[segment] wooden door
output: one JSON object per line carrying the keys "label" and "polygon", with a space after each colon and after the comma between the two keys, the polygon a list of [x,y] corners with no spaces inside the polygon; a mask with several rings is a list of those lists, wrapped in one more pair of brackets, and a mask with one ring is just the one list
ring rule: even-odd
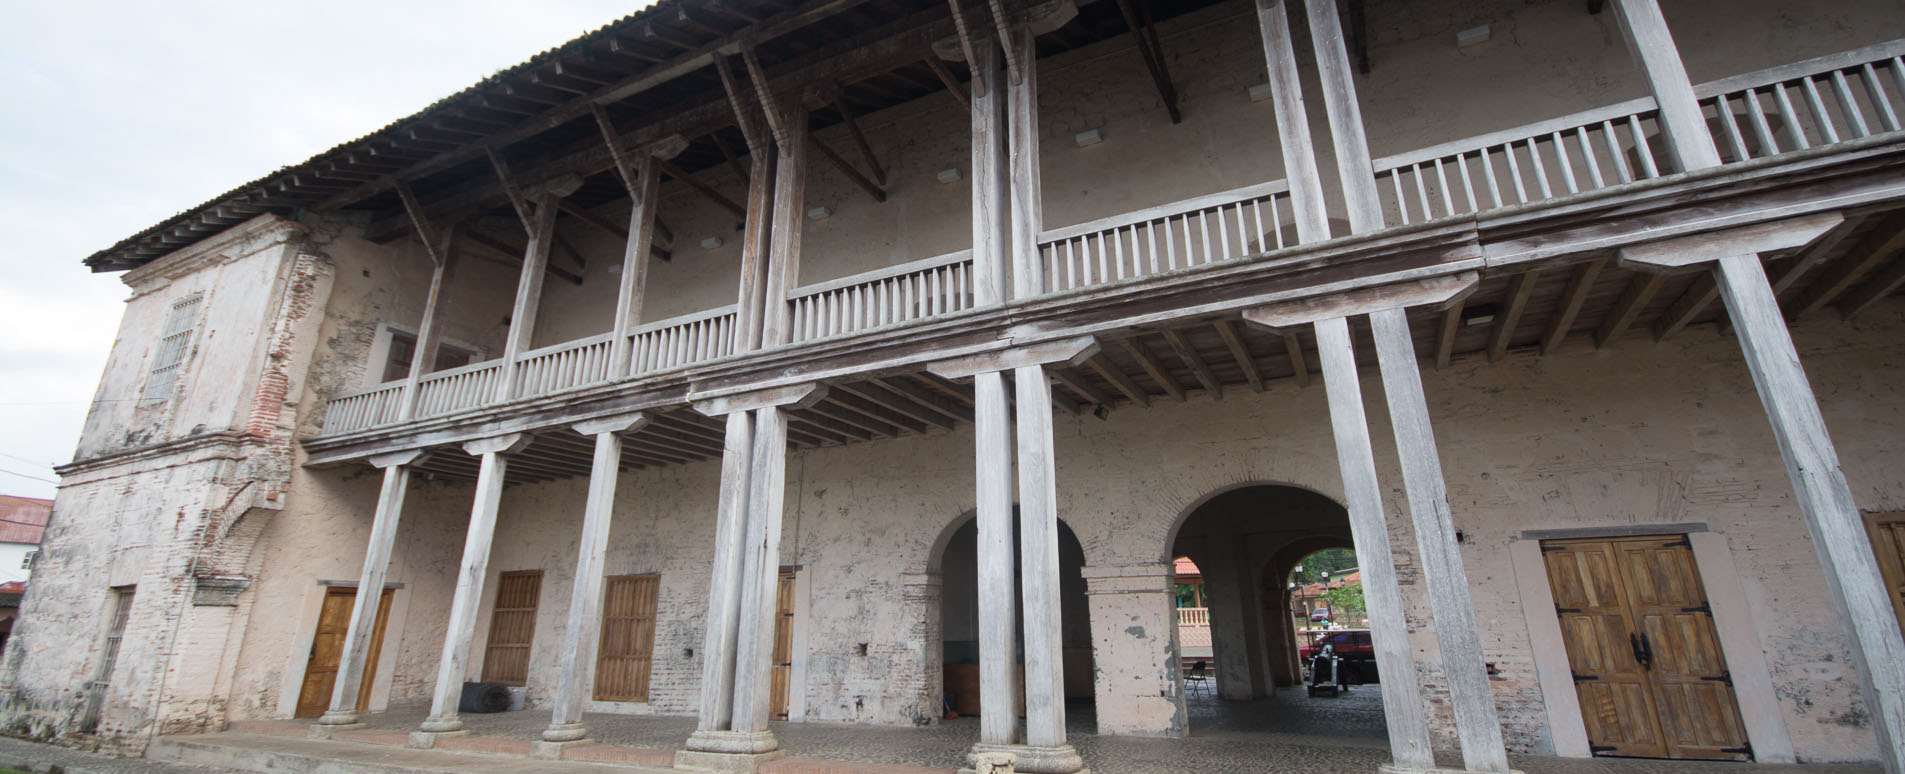
{"label": "wooden door", "polygon": [[[329,587],[324,597],[295,713],[295,717],[317,717],[328,711],[357,590],[352,587]],[[382,593],[367,652],[363,678],[356,706],[356,712],[367,712],[372,687],[375,682],[383,638],[392,603],[394,591],[386,588]]]}
{"label": "wooden door", "polygon": [[1905,512],[1866,514],[1865,518],[1871,542],[1877,556],[1883,581],[1894,606],[1895,613],[1901,624],[1901,630],[1905,632]]}
{"label": "wooden door", "polygon": [[539,600],[542,571],[506,571],[499,575],[493,613],[490,622],[481,677],[482,681],[521,687],[526,684]]}
{"label": "wooden door", "polygon": [[1543,541],[1542,550],[1592,752],[1596,755],[1748,761],[1751,756],[1718,636],[1688,541],[1681,535]]}
{"label": "wooden door", "polygon": [[594,699],[602,701],[648,702],[659,583],[659,575],[619,575],[606,579],[602,626],[594,684]]}
{"label": "wooden door", "polygon": [[779,577],[777,588],[771,683],[770,710],[772,719],[785,720],[789,718],[789,700],[792,666],[792,637],[795,591],[795,574],[791,572],[782,572]]}

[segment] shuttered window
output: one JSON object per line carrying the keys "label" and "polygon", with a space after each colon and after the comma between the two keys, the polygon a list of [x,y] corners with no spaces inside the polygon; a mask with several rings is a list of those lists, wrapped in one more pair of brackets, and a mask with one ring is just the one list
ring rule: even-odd
{"label": "shuttered window", "polygon": [[134,597],[134,586],[113,588],[113,608],[102,650],[102,656],[95,679],[88,684],[88,694],[80,725],[83,732],[90,733],[97,730],[103,699],[113,673]]}
{"label": "shuttered window", "polygon": [[595,676],[594,699],[602,701],[648,702],[659,582],[658,575],[629,575],[608,578],[606,583],[601,637]]}
{"label": "shuttered window", "polygon": [[159,342],[151,358],[152,365],[140,398],[142,407],[161,404],[170,398],[187,355],[202,302],[202,293],[193,293],[173,303],[167,315]]}
{"label": "shuttered window", "polygon": [[535,626],[542,576],[542,572],[538,570],[500,573],[494,611],[491,619],[482,675],[482,681],[517,686],[525,686]]}

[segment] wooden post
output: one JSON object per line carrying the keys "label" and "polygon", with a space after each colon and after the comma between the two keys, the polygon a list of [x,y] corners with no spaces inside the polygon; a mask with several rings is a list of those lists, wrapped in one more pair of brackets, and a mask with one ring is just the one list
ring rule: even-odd
{"label": "wooden post", "polygon": [[1721,258],[1715,275],[1761,401],[1769,419],[1837,610],[1848,631],[1848,646],[1863,678],[1864,694],[1886,772],[1896,774],[1905,767],[1905,643],[1864,524],[1778,304],[1756,254]]}
{"label": "wooden post", "polygon": [[756,350],[762,346],[764,302],[767,283],[768,261],[766,254],[768,235],[768,213],[771,201],[774,174],[773,161],[764,144],[750,147],[750,169],[747,214],[744,227],[735,328],[734,353]]}
{"label": "wooden post", "polygon": [[612,330],[614,335],[609,372],[610,378],[622,378],[629,375],[632,358],[632,340],[629,329],[641,322],[649,255],[652,249],[656,214],[659,207],[659,173],[653,156],[644,152],[634,164],[635,180],[626,181],[631,198],[631,208],[614,320]]}
{"label": "wooden post", "polygon": [[1404,308],[1394,307],[1369,314],[1401,466],[1447,684],[1466,770],[1474,772],[1507,773],[1508,765],[1492,690],[1486,672],[1478,627],[1457,542],[1439,458]]}
{"label": "wooden post", "polygon": [[1406,770],[1433,770],[1435,766],[1416,674],[1393,557],[1351,339],[1345,317],[1335,317],[1314,324],[1355,552],[1362,576],[1365,599],[1379,675],[1396,677],[1382,681],[1384,717],[1395,767]]}
{"label": "wooden post", "polygon": [[519,433],[465,443],[465,452],[480,456],[479,470],[460,569],[454,591],[430,712],[419,728],[427,734],[457,732],[463,725],[458,715],[458,706],[467,672],[478,607],[482,594],[506,470],[507,455],[520,451],[533,441],[533,435]]}
{"label": "wooden post", "polygon": [[1065,738],[1058,523],[1050,388],[1043,364],[1014,368],[1020,513],[1019,538],[1022,594],[1025,683],[1026,748],[1017,752],[1022,762],[1019,770],[1063,774],[1083,768],[1082,760]]}
{"label": "wooden post", "polygon": [[1307,0],[1306,5],[1324,101],[1330,127],[1338,170],[1347,205],[1347,215],[1352,234],[1362,234],[1383,228],[1382,206],[1376,190],[1373,168],[1342,29],[1334,0]]}
{"label": "wooden post", "polygon": [[424,451],[414,450],[371,457],[369,463],[385,471],[349,625],[339,660],[330,709],[317,721],[320,726],[356,725],[356,711],[370,639],[381,601],[381,593],[407,487],[411,467],[422,459]]}
{"label": "wooden post", "polygon": [[447,289],[453,280],[456,264],[456,253],[452,247],[456,231],[453,225],[441,251],[441,260],[435,263],[426,302],[405,384],[399,415],[400,420],[413,419],[418,405],[421,379],[433,367],[440,344],[443,319],[447,310]]}
{"label": "wooden post", "polygon": [[[1714,277],[1777,442],[1826,579],[1827,587],[1848,636],[1848,645],[1863,680],[1862,689],[1887,774],[1905,773],[1905,638],[1884,587],[1869,538],[1772,287],[1756,253],[1718,258]],[[1670,149],[1683,171],[1719,166],[1719,155],[1656,0],[1616,0],[1619,21],[1659,105],[1659,119]]]}
{"label": "wooden post", "polygon": [[558,211],[553,193],[538,197],[535,207],[534,230],[526,249],[504,349],[498,386],[497,400],[505,401],[517,396],[516,379],[521,353],[530,349],[546,266],[555,234],[555,221]]}
{"label": "wooden post", "polygon": [[1012,456],[1011,420],[1002,371],[981,373],[974,376],[977,528],[978,626],[980,671],[981,747],[996,750],[1014,742],[1018,733],[1016,636],[1017,606],[1013,595],[1014,563]]}
{"label": "wooden post", "polygon": [[796,99],[793,106],[785,112],[785,123],[776,140],[779,150],[776,166],[772,232],[764,295],[762,343],[765,347],[788,343],[791,331],[787,296],[798,284],[803,224],[805,220],[804,196],[807,156],[808,112]]}
{"label": "wooden post", "polygon": [[1008,215],[1010,211],[1006,175],[1008,160],[1005,100],[1001,80],[999,48],[989,39],[981,40],[971,68],[973,80],[971,103],[972,140],[971,155],[971,186],[973,221],[973,276],[975,303],[981,306],[1001,303],[1007,298],[1008,278]]}
{"label": "wooden post", "polygon": [[704,643],[700,709],[697,730],[688,742],[688,748],[719,752],[725,750],[714,737],[731,729],[733,718],[733,693],[735,682],[735,654],[740,628],[739,613],[742,588],[742,557],[751,486],[754,422],[750,411],[735,411],[728,414],[717,515],[716,540]]}
{"label": "wooden post", "polygon": [[755,410],[755,430],[747,526],[742,559],[742,578],[735,674],[733,731],[748,736],[749,753],[769,752],[779,746],[768,727],[773,663],[774,627],[779,569],[779,550],[785,483],[785,465],[788,418],[780,406],[768,406]]}
{"label": "wooden post", "polygon": [[1037,238],[1043,227],[1036,78],[1036,37],[1029,27],[1019,25],[1010,29],[1010,37],[1000,41],[1015,51],[1019,72],[1008,79],[1007,100],[1010,119],[1009,138],[1011,237],[1014,297],[1025,298],[1042,294],[1045,289]]}
{"label": "wooden post", "polygon": [[[591,694],[590,678],[596,658],[600,628],[605,561],[625,433],[635,432],[647,423],[647,417],[640,413],[584,422],[573,427],[578,433],[594,436],[595,446],[582,530],[577,543],[577,565],[559,653],[558,679],[551,721],[535,748],[540,757],[560,758],[559,744],[585,739],[587,731],[581,717]],[[558,747],[553,752],[547,748],[551,743]]]}
{"label": "wooden post", "polygon": [[1284,0],[1256,0],[1268,71],[1272,102],[1286,175],[1296,216],[1296,227],[1300,244],[1324,240],[1330,237],[1328,218],[1316,160],[1311,149],[1312,143]]}

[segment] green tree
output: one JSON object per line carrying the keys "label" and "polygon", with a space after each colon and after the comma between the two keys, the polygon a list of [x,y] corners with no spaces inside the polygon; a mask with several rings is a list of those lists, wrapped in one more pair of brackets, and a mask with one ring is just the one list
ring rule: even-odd
{"label": "green tree", "polygon": [[1366,610],[1366,603],[1361,583],[1356,583],[1326,590],[1322,596],[1339,615],[1351,617],[1362,615]]}
{"label": "green tree", "polygon": [[1323,581],[1326,575],[1353,568],[1358,565],[1353,550],[1337,548],[1319,551],[1305,557],[1298,564],[1299,569],[1292,572],[1290,582],[1301,585]]}

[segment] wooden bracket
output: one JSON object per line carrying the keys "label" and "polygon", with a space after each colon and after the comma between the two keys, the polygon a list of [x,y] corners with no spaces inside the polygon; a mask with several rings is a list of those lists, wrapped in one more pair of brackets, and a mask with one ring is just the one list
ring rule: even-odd
{"label": "wooden bracket", "polygon": [[769,407],[780,407],[786,409],[802,409],[810,407],[826,397],[828,391],[827,386],[816,382],[765,389],[697,399],[692,393],[689,397],[692,408],[703,415],[713,417],[723,416],[738,411],[746,411]]}
{"label": "wooden bracket", "polygon": [[647,412],[634,412],[630,413],[592,419],[577,423],[571,426],[574,431],[584,435],[598,435],[604,433],[626,434],[640,430],[648,424],[651,418]]}
{"label": "wooden bracket", "polygon": [[1439,306],[1461,301],[1474,292],[1479,282],[1479,272],[1470,271],[1452,275],[1437,276],[1399,284],[1360,289],[1341,294],[1276,303],[1244,310],[1241,314],[1245,320],[1273,329],[1293,328],[1329,319],[1354,316],[1389,309],[1431,305]]}
{"label": "wooden bracket", "polygon": [[1178,104],[1178,98],[1170,79],[1164,58],[1162,46],[1152,19],[1148,2],[1141,0],[1143,13],[1142,20],[1132,7],[1131,0],[1117,0],[1117,5],[1136,44],[1142,59],[1166,108],[1172,123],[1177,124],[1182,123],[1182,114]]}
{"label": "wooden bracket", "polygon": [[485,146],[484,150],[491,165],[498,177],[501,186],[508,198],[509,202],[521,221],[526,233],[534,234],[534,217],[521,189],[517,185],[510,174],[505,162],[493,147]]}
{"label": "wooden bracket", "polygon": [[957,37],[970,72],[972,97],[984,97],[986,92],[983,74],[977,71],[978,62],[974,38],[965,21],[960,0],[948,0]]}
{"label": "wooden bracket", "polygon": [[772,92],[771,85],[764,72],[752,47],[743,44],[740,52],[745,66],[754,85],[754,89],[776,144],[783,147],[789,142],[789,121],[778,100]]}
{"label": "wooden bracket", "polygon": [[1099,352],[1100,346],[1094,336],[1079,336],[970,355],[927,364],[927,371],[943,378],[956,381],[969,379],[978,374],[1038,365],[1058,365],[1069,367],[1083,364]]}
{"label": "wooden bracket", "polygon": [[421,464],[430,454],[430,449],[412,449],[408,450],[372,455],[365,459],[371,466],[381,469],[396,466]]}
{"label": "wooden bracket", "polygon": [[1708,263],[1736,255],[1758,254],[1805,246],[1844,222],[1844,213],[1834,211],[1669,239],[1621,248],[1617,251],[1616,264],[1631,270],[1652,273],[1674,273],[1703,270]]}
{"label": "wooden bracket", "polygon": [[690,174],[669,162],[657,159],[655,163],[657,168],[670,177],[678,180],[714,203],[731,212],[737,217],[745,218],[747,214],[745,207],[733,201],[724,195],[691,176]]}
{"label": "wooden bracket", "polygon": [[809,132],[808,137],[810,145],[824,158],[837,168],[855,184],[878,202],[885,202],[888,197],[880,185],[869,179],[816,135]]}
{"label": "wooden bracket", "polygon": [[760,130],[753,119],[753,113],[742,96],[733,75],[725,54],[717,53],[712,57],[731,109],[734,113],[736,126],[740,131],[751,153],[759,153],[763,149],[764,141],[760,134]]}
{"label": "wooden bracket", "polygon": [[971,107],[971,101],[965,89],[956,79],[936,54],[929,54],[923,61],[957,101],[968,111]]}
{"label": "wooden bracket", "polygon": [[473,455],[495,454],[513,454],[523,450],[533,443],[535,436],[529,433],[512,433],[499,436],[468,441],[462,445],[466,452]]}
{"label": "wooden bracket", "polygon": [[835,95],[831,102],[833,107],[842,117],[854,141],[864,160],[872,171],[874,179],[881,188],[887,184],[887,175],[854,117],[840,96]]}
{"label": "wooden bracket", "polygon": [[440,246],[425,213],[408,184],[396,179],[393,183],[408,216],[420,239],[424,244],[428,254],[436,266],[444,266],[447,258],[448,238]]}

